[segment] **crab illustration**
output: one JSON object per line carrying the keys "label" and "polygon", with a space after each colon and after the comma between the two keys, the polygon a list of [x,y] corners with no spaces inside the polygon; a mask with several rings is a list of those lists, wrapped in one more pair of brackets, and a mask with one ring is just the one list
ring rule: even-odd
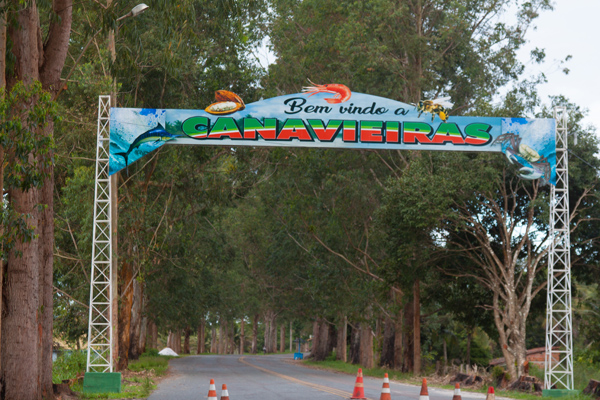
{"label": "crab illustration", "polygon": [[502,151],[506,156],[508,160],[511,164],[516,164],[520,166],[518,174],[521,178],[530,180],[541,179],[541,184],[545,185],[551,180],[551,167],[546,157],[540,156],[538,152],[526,144],[522,144],[519,135],[512,133],[506,133],[497,137],[492,144],[499,143],[502,147]]}

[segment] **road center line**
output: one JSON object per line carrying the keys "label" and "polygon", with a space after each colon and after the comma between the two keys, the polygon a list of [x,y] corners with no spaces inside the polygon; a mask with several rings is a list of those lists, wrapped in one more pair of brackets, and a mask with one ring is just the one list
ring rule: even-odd
{"label": "road center line", "polygon": [[317,390],[322,391],[347,399],[351,397],[352,393],[332,388],[325,386],[312,383],[300,380],[287,375],[284,375],[268,369],[252,364],[245,360],[245,357],[240,357],[239,361],[244,364],[262,371],[268,373],[295,383],[310,387]]}

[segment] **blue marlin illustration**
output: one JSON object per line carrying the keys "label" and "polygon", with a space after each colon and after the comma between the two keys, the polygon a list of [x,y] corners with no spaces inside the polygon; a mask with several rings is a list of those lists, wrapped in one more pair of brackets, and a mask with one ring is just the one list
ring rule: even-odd
{"label": "blue marlin illustration", "polygon": [[126,169],[128,166],[128,157],[131,152],[145,143],[151,143],[155,144],[161,142],[165,142],[170,141],[182,136],[183,135],[178,135],[167,132],[163,126],[159,122],[156,127],[149,130],[143,133],[136,138],[129,147],[129,149],[125,152],[120,152],[114,154],[116,155],[121,156],[125,159]]}

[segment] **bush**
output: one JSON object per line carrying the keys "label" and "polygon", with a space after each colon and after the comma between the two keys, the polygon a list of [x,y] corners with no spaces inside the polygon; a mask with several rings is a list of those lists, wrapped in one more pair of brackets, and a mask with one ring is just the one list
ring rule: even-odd
{"label": "bush", "polygon": [[63,380],[74,379],[78,373],[85,372],[87,359],[85,351],[70,351],[70,352],[66,352],[57,358],[57,360],[53,363],[52,378],[53,383],[57,384],[62,383]]}
{"label": "bush", "polygon": [[574,364],[574,385],[575,389],[579,390],[583,390],[589,383],[590,379],[599,380],[600,378],[600,364],[587,362],[576,361]]}
{"label": "bush", "polygon": [[497,382],[504,378],[506,381],[510,382],[511,378],[510,374],[506,371],[505,371],[503,367],[499,366],[494,366],[491,372],[493,379]]}
{"label": "bush", "polygon": [[158,349],[156,349],[152,348],[147,350],[140,356],[147,356],[154,357],[159,356],[159,352]]}
{"label": "bush", "polygon": [[545,377],[544,376],[544,371],[543,367],[538,367],[537,365],[530,362],[529,365],[529,375],[537,378],[541,381],[544,382]]}
{"label": "bush", "polygon": [[503,375],[505,371],[504,370],[501,366],[494,366],[491,372],[493,379],[496,380],[500,379]]}

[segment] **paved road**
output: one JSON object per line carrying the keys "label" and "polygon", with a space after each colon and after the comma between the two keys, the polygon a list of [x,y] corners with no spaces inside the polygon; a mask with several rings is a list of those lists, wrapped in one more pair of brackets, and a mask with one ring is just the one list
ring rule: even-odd
{"label": "paved road", "polygon": [[[226,356],[189,356],[170,361],[170,375],[161,381],[157,389],[147,400],[206,399],[211,377],[215,380],[219,399],[222,383],[226,383],[231,400],[243,399],[248,400],[332,400],[347,399],[351,396],[356,377],[345,374],[325,371],[304,367],[300,361],[293,361],[292,355],[246,356],[232,355]],[[390,386],[393,400],[418,400],[421,387],[391,382]],[[364,377],[365,396],[373,400],[379,400],[383,380]],[[451,400],[454,392],[450,390],[429,388],[430,400]],[[462,400],[478,400],[485,399],[485,395],[462,392]]]}

